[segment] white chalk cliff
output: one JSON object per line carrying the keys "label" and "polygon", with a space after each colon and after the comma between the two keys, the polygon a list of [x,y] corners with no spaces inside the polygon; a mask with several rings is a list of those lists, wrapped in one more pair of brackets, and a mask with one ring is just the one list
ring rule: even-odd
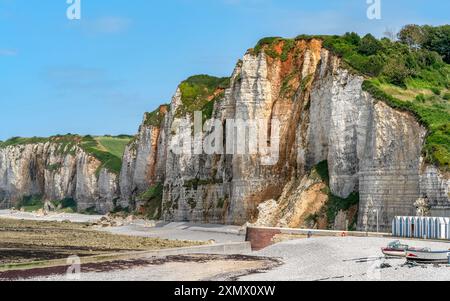
{"label": "white chalk cliff", "polygon": [[[138,207],[137,197],[155,185],[163,185],[162,216],[165,220],[236,224],[255,222],[269,226],[303,226],[305,218],[312,214],[319,214],[327,199],[320,181],[311,176],[311,171],[319,162],[327,161],[329,173],[329,188],[331,194],[344,199],[355,193],[359,194],[357,226],[362,230],[373,230],[377,226],[374,210],[378,210],[382,230],[388,230],[393,216],[415,214],[414,202],[420,197],[426,196],[435,210],[447,210],[449,206],[450,177],[422,159],[422,150],[427,131],[411,114],[394,109],[362,90],[363,77],[346,69],[338,58],[323,47],[321,40],[298,40],[285,59],[269,57],[262,51],[258,53],[248,52],[237,65],[231,77],[230,85],[221,98],[215,100],[212,116],[220,120],[225,129],[227,119],[263,119],[270,126],[272,118],[280,121],[280,157],[275,165],[263,165],[259,155],[211,155],[175,154],[170,147],[174,140],[174,128],[188,136],[192,135],[191,126],[177,126],[178,111],[182,103],[181,91],[177,90],[169,106],[160,108],[158,122],[143,122],[135,139],[125,150],[120,177],[105,170],[96,175],[98,162],[78,149],[72,154],[58,155],[53,144],[42,144],[8,147],[0,150],[0,202],[3,207],[10,206],[21,196],[39,194],[58,199],[71,196],[84,208],[94,206],[103,211],[109,210],[116,201],[123,207]],[[339,212],[335,224],[341,224],[347,213]],[[44,167],[56,163],[61,166],[58,170],[49,171]],[[183,117],[193,118],[192,112],[183,112]]]}

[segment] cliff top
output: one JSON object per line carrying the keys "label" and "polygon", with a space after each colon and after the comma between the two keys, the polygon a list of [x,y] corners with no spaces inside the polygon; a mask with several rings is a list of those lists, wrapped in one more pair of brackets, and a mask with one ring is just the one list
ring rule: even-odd
{"label": "cliff top", "polygon": [[202,111],[205,118],[210,118],[214,107],[214,103],[218,98],[223,97],[223,93],[230,85],[230,77],[217,77],[206,75],[197,75],[188,78],[179,85],[179,87],[181,94],[182,105],[177,110],[176,115],[181,116],[187,113],[191,113],[195,111]]}
{"label": "cliff top", "polygon": [[[429,130],[424,149],[424,155],[429,162],[437,165],[443,170],[450,171],[450,25],[434,27],[428,26],[406,25],[396,37],[377,39],[369,34],[363,37],[355,33],[347,33],[341,36],[335,35],[300,35],[292,39],[273,37],[261,39],[249,53],[254,55],[263,52],[274,60],[286,61],[298,54],[301,43],[315,39],[322,41],[322,46],[340,57],[344,67],[366,78],[363,88],[377,99],[385,102],[392,107],[410,112]],[[225,91],[230,85],[230,78],[205,75],[197,75],[188,78],[179,85],[182,103],[174,114],[178,117],[197,111],[202,111],[204,119],[211,118],[215,102],[225,96]],[[111,137],[110,141],[97,137],[69,135],[46,138],[15,138],[0,143],[0,148],[11,145],[38,143],[50,141],[66,145],[76,144],[95,156],[109,169],[116,172],[120,170],[120,159],[125,144],[130,141],[132,137]],[[164,113],[161,109],[169,109],[165,105],[155,111],[146,114],[144,124],[158,127],[163,119]]]}
{"label": "cliff top", "polygon": [[10,146],[24,145],[44,143],[50,142],[58,145],[58,152],[70,154],[74,154],[76,145],[82,149],[87,153],[93,156],[102,163],[101,167],[118,174],[121,168],[122,156],[126,146],[133,137],[127,135],[111,136],[84,136],[68,134],[66,135],[59,135],[46,138],[40,137],[25,138],[19,137],[12,138],[4,142],[0,142],[0,149]]}
{"label": "cliff top", "polygon": [[412,113],[429,130],[424,149],[424,154],[428,162],[438,165],[444,171],[450,171],[450,25],[436,27],[428,26],[407,25],[401,30],[396,39],[377,39],[369,34],[363,37],[355,33],[347,33],[341,36],[333,35],[301,35],[293,39],[270,37],[261,39],[254,48],[249,50],[249,53],[255,55],[263,51],[268,57],[285,61],[291,56],[295,56],[299,43],[316,39],[322,41],[323,47],[340,57],[344,67],[366,78],[363,88],[377,99],[385,102],[392,107]]}
{"label": "cliff top", "polygon": [[144,121],[144,125],[149,126],[159,127],[163,121],[164,117],[169,110],[170,109],[169,105],[161,105],[159,108],[152,112],[149,112],[145,113]]}

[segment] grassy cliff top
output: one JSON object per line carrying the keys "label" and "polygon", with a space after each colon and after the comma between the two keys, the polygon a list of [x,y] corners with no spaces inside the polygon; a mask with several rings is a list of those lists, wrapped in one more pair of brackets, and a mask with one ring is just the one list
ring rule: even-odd
{"label": "grassy cliff top", "polygon": [[[264,51],[269,57],[286,60],[290,52],[295,50],[296,41],[316,39],[322,40],[324,47],[342,58],[343,65],[350,70],[365,77],[363,89],[368,92],[377,99],[385,102],[392,107],[410,112],[429,130],[424,148],[424,155],[428,162],[438,165],[443,171],[450,171],[450,25],[436,27],[409,25],[404,27],[398,35],[398,39],[394,41],[388,38],[378,39],[369,34],[363,37],[355,33],[347,33],[341,36],[319,35],[315,36],[307,35],[301,35],[293,39],[287,39],[275,37],[261,39],[250,52],[254,54]],[[282,44],[282,54],[274,49]]]}
{"label": "grassy cliff top", "polygon": [[147,112],[145,113],[144,124],[145,126],[149,126],[160,127],[163,121],[166,114],[169,110],[169,105],[161,105],[160,107],[152,112]]}
{"label": "grassy cliff top", "polygon": [[230,86],[230,78],[226,77],[220,78],[207,75],[196,75],[189,78],[181,83],[179,87],[181,94],[182,105],[177,109],[176,116],[179,117],[184,115],[187,113],[192,113],[196,111],[202,111],[205,118],[210,118],[212,113],[212,109],[217,98],[223,97],[224,90]]}
{"label": "grassy cliff top", "polygon": [[105,168],[114,173],[118,174],[120,172],[122,161],[122,157],[126,146],[133,137],[127,135],[113,136],[83,136],[68,134],[66,135],[59,135],[46,138],[38,137],[27,138],[17,137],[12,138],[4,142],[0,142],[0,148],[4,148],[10,146],[24,145],[51,142],[59,145],[57,152],[61,153],[74,154],[74,147],[78,146],[87,153],[93,156],[101,162],[101,168]]}

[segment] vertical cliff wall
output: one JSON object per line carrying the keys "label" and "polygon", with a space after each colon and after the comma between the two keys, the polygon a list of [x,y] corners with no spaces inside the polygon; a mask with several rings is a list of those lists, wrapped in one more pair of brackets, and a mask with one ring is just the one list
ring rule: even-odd
{"label": "vertical cliff wall", "polygon": [[9,208],[17,205],[24,197],[39,196],[48,201],[56,201],[71,198],[77,202],[79,211],[90,209],[105,213],[113,209],[115,200],[119,198],[118,176],[101,167],[101,162],[78,147],[73,145],[68,145],[52,142],[36,143],[8,146],[0,149],[0,207]]}
{"label": "vertical cliff wall", "polygon": [[[353,72],[316,39],[288,41],[280,39],[270,45],[263,45],[248,51],[238,63],[229,80],[200,76],[191,78],[180,84],[170,104],[146,114],[135,139],[125,148],[120,175],[108,171],[95,157],[78,147],[68,149],[57,143],[34,143],[0,148],[0,205],[9,208],[24,196],[41,195],[50,200],[74,198],[81,210],[94,207],[99,211],[106,212],[114,208],[150,209],[149,217],[175,221],[239,224],[249,222],[269,226],[305,227],[309,226],[342,228],[346,223],[355,221],[360,230],[375,230],[378,216],[381,230],[388,231],[394,215],[415,215],[414,202],[420,197],[427,197],[435,215],[449,215],[450,176],[424,161],[422,151],[427,131],[411,114],[393,109],[361,89],[365,78]],[[246,140],[270,150],[279,145],[275,162],[269,162],[263,153],[248,153],[251,145],[226,139],[236,133],[247,134]],[[197,152],[193,145],[180,152],[181,141],[202,141],[219,152]],[[266,135],[253,140],[250,128],[240,127],[238,121],[258,121]],[[203,132],[199,133],[193,125],[195,111],[200,111],[204,119],[215,118],[215,123],[204,122]],[[222,128],[223,134],[216,136],[216,128]],[[243,146],[248,151],[244,154],[237,151]],[[326,164],[326,169],[319,170],[320,164]]]}
{"label": "vertical cliff wall", "polygon": [[120,186],[121,200],[120,204],[123,208],[132,207],[138,207],[136,203],[138,197],[152,186],[156,184],[164,182],[166,171],[165,165],[168,148],[166,138],[168,132],[165,127],[169,108],[168,106],[162,106],[154,112],[145,114],[144,119],[134,140],[126,147],[123,158],[120,176]]}
{"label": "vertical cliff wall", "polygon": [[[131,162],[125,160],[121,178],[122,198],[129,199],[130,176],[124,180],[130,166],[141,166],[146,171],[138,172],[131,190],[144,191],[146,184],[164,181],[163,216],[166,220],[241,224],[265,220],[266,225],[280,225],[300,226],[308,214],[321,210],[320,206],[311,211],[311,200],[318,200],[326,206],[321,189],[309,189],[321,183],[310,183],[309,174],[312,168],[322,161],[328,161],[330,195],[345,199],[354,194],[360,194],[358,228],[373,231],[376,227],[376,212],[378,211],[381,230],[387,230],[394,215],[415,214],[414,202],[420,197],[427,196],[436,208],[449,208],[448,177],[422,161],[422,148],[427,131],[408,113],[398,111],[375,99],[362,89],[363,77],[349,71],[338,58],[322,47],[321,40],[297,41],[286,51],[282,40],[272,51],[276,53],[249,51],[237,65],[231,77],[229,86],[219,98],[215,97],[211,116],[221,121],[219,125],[226,129],[228,120],[262,120],[270,126],[272,119],[280,121],[280,149],[278,161],[272,165],[263,165],[261,155],[219,154],[212,155],[187,153],[175,154],[171,149],[179,140],[180,135],[187,139],[193,139],[193,112],[179,109],[185,107],[181,89],[176,91],[163,123],[156,127],[141,126],[137,141],[127,152],[134,151]],[[160,167],[156,173],[148,173],[155,164]],[[211,132],[207,130],[200,138],[206,138]],[[187,123],[180,122],[179,118],[187,118]],[[139,180],[145,180],[140,188]],[[155,143],[157,135],[160,142]],[[341,213],[336,219],[343,218]]]}

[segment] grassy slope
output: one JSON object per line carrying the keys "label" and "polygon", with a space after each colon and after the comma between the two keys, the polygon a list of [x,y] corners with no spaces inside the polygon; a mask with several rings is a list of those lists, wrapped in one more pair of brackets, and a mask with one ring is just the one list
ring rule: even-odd
{"label": "grassy slope", "polygon": [[[276,37],[261,39],[252,51],[256,53],[262,51],[274,58],[285,59],[296,40],[316,38],[322,40],[325,48],[342,57],[344,66],[353,72],[363,75],[367,79],[362,87],[376,98],[395,108],[411,112],[429,131],[424,148],[424,155],[428,162],[435,164],[443,171],[450,171],[450,65],[444,63],[437,53],[422,49],[411,49],[406,45],[386,39],[378,40],[369,35],[363,38],[355,34],[347,34],[343,36],[299,36],[295,39],[285,39]],[[281,55],[274,51],[274,46],[283,41],[283,51]]]}
{"label": "grassy slope", "polygon": [[100,136],[102,137],[95,137],[94,139],[101,145],[101,149],[106,151],[119,158],[121,158],[123,155],[125,148],[129,142],[130,141],[130,137],[126,137],[122,138],[118,137]]}
{"label": "grassy slope", "polygon": [[47,138],[36,137],[28,138],[14,137],[4,142],[0,142],[0,148],[11,146],[51,142],[59,145],[57,152],[62,153],[74,153],[74,147],[77,146],[96,158],[102,163],[98,171],[102,168],[105,168],[117,174],[120,172],[123,154],[126,146],[132,138],[132,137],[124,135],[115,137],[111,136],[98,136],[94,137],[90,136],[81,136],[68,134],[63,136],[54,136]]}
{"label": "grassy slope", "polygon": [[227,77],[221,78],[205,75],[197,75],[189,78],[181,83],[179,87],[181,94],[182,105],[178,109],[176,115],[179,117],[183,116],[187,113],[192,113],[196,111],[202,111],[204,119],[211,119],[214,103],[218,98],[225,96],[223,90],[229,87],[230,83],[230,78]]}
{"label": "grassy slope", "polygon": [[167,104],[161,106],[152,112],[146,112],[145,114],[144,125],[148,126],[159,127],[160,127],[164,119],[165,115],[165,114],[161,112],[161,110],[163,107],[167,110],[169,110],[169,105],[165,105]]}

